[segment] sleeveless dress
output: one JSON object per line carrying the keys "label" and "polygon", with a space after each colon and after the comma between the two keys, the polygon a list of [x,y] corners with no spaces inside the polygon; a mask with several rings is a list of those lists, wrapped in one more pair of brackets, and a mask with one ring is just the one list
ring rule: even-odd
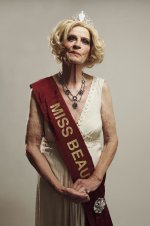
{"label": "sleeveless dress", "polygon": [[[38,180],[36,196],[36,204],[35,225],[38,226],[85,226],[85,217],[83,208],[81,203],[77,204],[65,197],[56,192],[53,187],[49,184],[38,174]],[[77,125],[82,135],[93,161],[95,167],[101,155],[103,146],[102,131],[102,124],[100,112],[101,106],[101,101],[102,87],[105,80],[101,78],[93,77],[92,83],[84,106],[79,119]],[[64,186],[69,187],[72,185],[72,180],[70,174],[67,169],[65,164],[61,158],[58,151],[56,147],[55,140],[46,120],[45,119],[44,124],[45,136],[42,141],[41,146],[41,152],[47,160],[54,174],[58,179]]]}

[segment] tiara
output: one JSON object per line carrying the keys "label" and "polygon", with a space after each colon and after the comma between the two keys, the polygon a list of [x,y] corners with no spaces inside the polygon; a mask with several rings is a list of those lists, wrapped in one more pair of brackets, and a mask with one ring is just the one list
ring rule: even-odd
{"label": "tiara", "polygon": [[93,22],[92,21],[87,15],[88,14],[85,14],[83,10],[78,14],[74,14],[76,15],[72,16],[72,18],[74,21],[78,21],[86,23],[86,24],[94,26]]}

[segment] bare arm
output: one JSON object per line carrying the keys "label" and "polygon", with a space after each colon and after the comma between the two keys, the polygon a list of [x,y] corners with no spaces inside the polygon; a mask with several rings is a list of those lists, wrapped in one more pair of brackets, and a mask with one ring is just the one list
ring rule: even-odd
{"label": "bare arm", "polygon": [[90,178],[86,179],[78,179],[75,183],[73,187],[75,189],[79,191],[84,189],[85,187],[85,190],[93,191],[97,189],[97,188],[101,183],[104,176],[107,170],[113,159],[117,149],[118,141],[116,129],[115,120],[112,103],[112,100],[108,84],[105,81],[103,86],[102,93],[102,102],[101,113],[103,129],[104,139],[104,145],[100,158],[96,167],[95,170]]}
{"label": "bare arm", "polygon": [[104,147],[102,152],[99,161],[93,174],[95,176],[101,181],[102,181],[103,177],[112,161],[116,152],[118,144],[118,140],[117,136],[115,119],[113,110],[112,101],[112,100],[108,84],[105,81],[104,83],[102,93],[102,104],[101,113],[103,129],[104,139]]}
{"label": "bare arm", "polygon": [[56,191],[71,198],[75,201],[85,201],[89,200],[89,198],[86,194],[80,193],[71,188],[65,188],[58,180],[53,173],[49,164],[47,160],[44,155],[40,152],[40,147],[43,135],[44,135],[43,121],[43,117],[34,97],[33,92],[31,95],[30,106],[29,117],[27,125],[26,138],[26,155],[28,159],[30,162],[38,172],[47,182],[53,186]]}
{"label": "bare arm", "polygon": [[31,95],[30,106],[29,117],[27,125],[26,138],[26,155],[30,162],[35,168],[42,177],[49,183],[54,186],[54,188],[58,190],[58,191],[61,190],[61,186],[60,184],[54,175],[45,157],[41,154],[40,149],[40,147],[42,139],[44,133],[43,126],[43,118],[39,108],[35,100],[33,93]]}

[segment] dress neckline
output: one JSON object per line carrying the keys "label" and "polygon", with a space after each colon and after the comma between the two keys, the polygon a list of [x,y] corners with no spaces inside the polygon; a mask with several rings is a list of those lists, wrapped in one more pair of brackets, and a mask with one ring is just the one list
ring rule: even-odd
{"label": "dress neckline", "polygon": [[52,78],[56,85],[58,90],[66,105],[68,109],[68,110],[70,113],[72,117],[77,125],[78,126],[80,126],[82,121],[83,121],[83,119],[85,115],[88,110],[89,105],[93,91],[95,89],[93,89],[96,79],[97,78],[93,76],[92,81],[90,86],[89,91],[87,95],[87,97],[85,101],[84,105],[79,116],[78,120],[76,122],[75,119],[74,120],[73,116],[68,107],[65,100],[64,99],[64,98],[61,93],[57,84],[57,83],[53,77]]}
{"label": "dress neckline", "polygon": [[92,94],[94,89],[94,85],[96,80],[96,77],[93,76],[92,83],[91,83],[89,91],[85,102],[79,117],[76,123],[79,127],[80,126],[82,121],[83,121],[84,118],[86,113],[87,113],[87,112],[89,108],[89,104],[91,100]]}

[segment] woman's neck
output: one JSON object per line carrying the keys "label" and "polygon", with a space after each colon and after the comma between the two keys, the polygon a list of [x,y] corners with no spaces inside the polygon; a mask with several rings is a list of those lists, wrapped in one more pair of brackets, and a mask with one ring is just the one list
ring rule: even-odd
{"label": "woman's neck", "polygon": [[67,84],[71,86],[77,86],[80,82],[81,84],[82,76],[82,72],[83,66],[74,64],[69,64],[69,65],[65,63],[63,63],[62,68],[62,75],[65,82]]}

